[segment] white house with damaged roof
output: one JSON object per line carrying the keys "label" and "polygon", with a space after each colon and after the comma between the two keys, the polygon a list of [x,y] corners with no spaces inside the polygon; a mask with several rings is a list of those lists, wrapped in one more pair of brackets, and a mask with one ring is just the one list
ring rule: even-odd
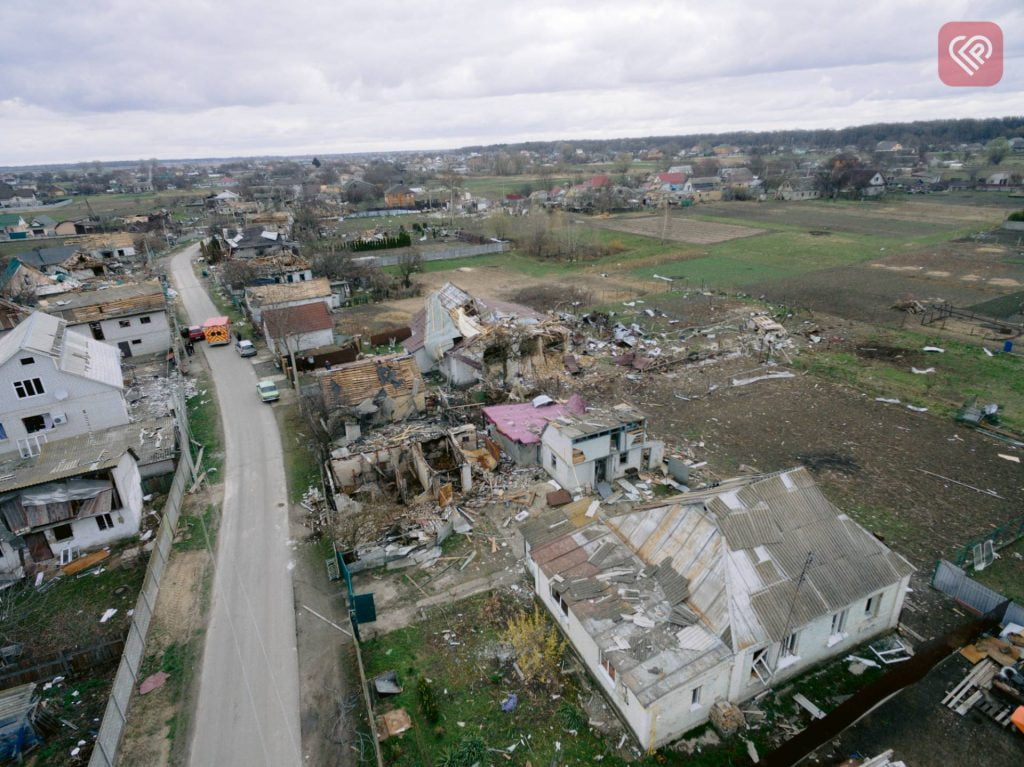
{"label": "white house with damaged roof", "polygon": [[167,352],[171,346],[171,334],[163,288],[157,280],[119,285],[100,290],[87,290],[66,293],[40,302],[39,308],[48,313],[66,320],[70,330],[117,347],[124,358]]}
{"label": "white house with damaged roof", "polygon": [[41,312],[34,312],[0,339],[0,454],[9,452],[34,453],[48,440],[61,439],[125,424],[130,421],[125,399],[119,351],[114,347],[69,330],[66,321]]}
{"label": "white house with damaged roof", "polygon": [[8,455],[0,459],[0,573],[19,575],[35,565],[57,559],[63,564],[71,561],[87,549],[96,548],[138,533],[143,507],[141,480],[135,453],[118,429],[40,444],[39,451],[30,456]]}
{"label": "white house with damaged roof", "polygon": [[639,470],[662,464],[663,442],[647,440],[645,416],[627,404],[620,404],[610,408],[587,408],[583,413],[567,409],[545,425],[540,435],[540,463],[560,485],[571,492],[591,491],[625,476],[630,470]]}
{"label": "white house with damaged roof", "polygon": [[589,668],[608,699],[644,748],[657,748],[706,721],[717,700],[739,704],[832,657],[841,655],[897,625],[913,566],[829,502],[803,467],[772,474],[728,480],[716,487],[641,505],[609,506],[595,514],[588,497],[529,520],[522,527],[535,591]]}

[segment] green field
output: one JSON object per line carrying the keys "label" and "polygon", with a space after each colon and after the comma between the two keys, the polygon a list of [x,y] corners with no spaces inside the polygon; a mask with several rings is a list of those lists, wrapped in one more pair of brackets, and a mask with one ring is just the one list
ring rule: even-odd
{"label": "green field", "polygon": [[[907,331],[879,331],[876,337],[862,343],[862,347],[892,347],[908,350],[903,358],[870,358],[848,351],[814,351],[794,359],[795,366],[876,396],[900,399],[904,403],[927,407],[936,414],[950,419],[967,398],[977,396],[982,403],[995,402],[1001,406],[1000,416],[1006,428],[1024,434],[1024,358],[999,353],[989,358],[978,346],[956,342],[948,338]],[[921,349],[929,344],[945,349],[944,353],[922,353]],[[934,374],[913,374],[911,366],[919,369],[936,368]]]}

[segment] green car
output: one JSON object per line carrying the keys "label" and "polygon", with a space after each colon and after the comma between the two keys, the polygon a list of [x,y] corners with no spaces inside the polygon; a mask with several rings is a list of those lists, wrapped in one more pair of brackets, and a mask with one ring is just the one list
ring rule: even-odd
{"label": "green car", "polygon": [[268,379],[258,381],[257,387],[257,391],[262,401],[269,403],[279,400],[280,395],[277,387],[275,383]]}

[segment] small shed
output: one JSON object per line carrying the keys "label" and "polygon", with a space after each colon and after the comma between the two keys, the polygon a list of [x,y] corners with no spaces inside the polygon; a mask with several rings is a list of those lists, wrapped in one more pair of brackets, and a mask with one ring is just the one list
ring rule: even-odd
{"label": "small shed", "polygon": [[37,702],[34,698],[35,683],[31,682],[26,684],[0,691],[0,760],[16,759],[20,762],[21,756],[26,750],[40,741],[33,727],[33,716]]}

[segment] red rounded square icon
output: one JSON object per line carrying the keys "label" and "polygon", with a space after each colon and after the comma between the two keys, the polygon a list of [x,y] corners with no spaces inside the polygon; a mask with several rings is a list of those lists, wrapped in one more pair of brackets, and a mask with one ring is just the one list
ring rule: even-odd
{"label": "red rounded square icon", "polygon": [[1000,81],[1003,73],[1003,38],[1001,28],[993,22],[964,22],[948,22],[940,28],[938,35],[938,75],[944,84],[955,87],[986,87],[995,85]]}

